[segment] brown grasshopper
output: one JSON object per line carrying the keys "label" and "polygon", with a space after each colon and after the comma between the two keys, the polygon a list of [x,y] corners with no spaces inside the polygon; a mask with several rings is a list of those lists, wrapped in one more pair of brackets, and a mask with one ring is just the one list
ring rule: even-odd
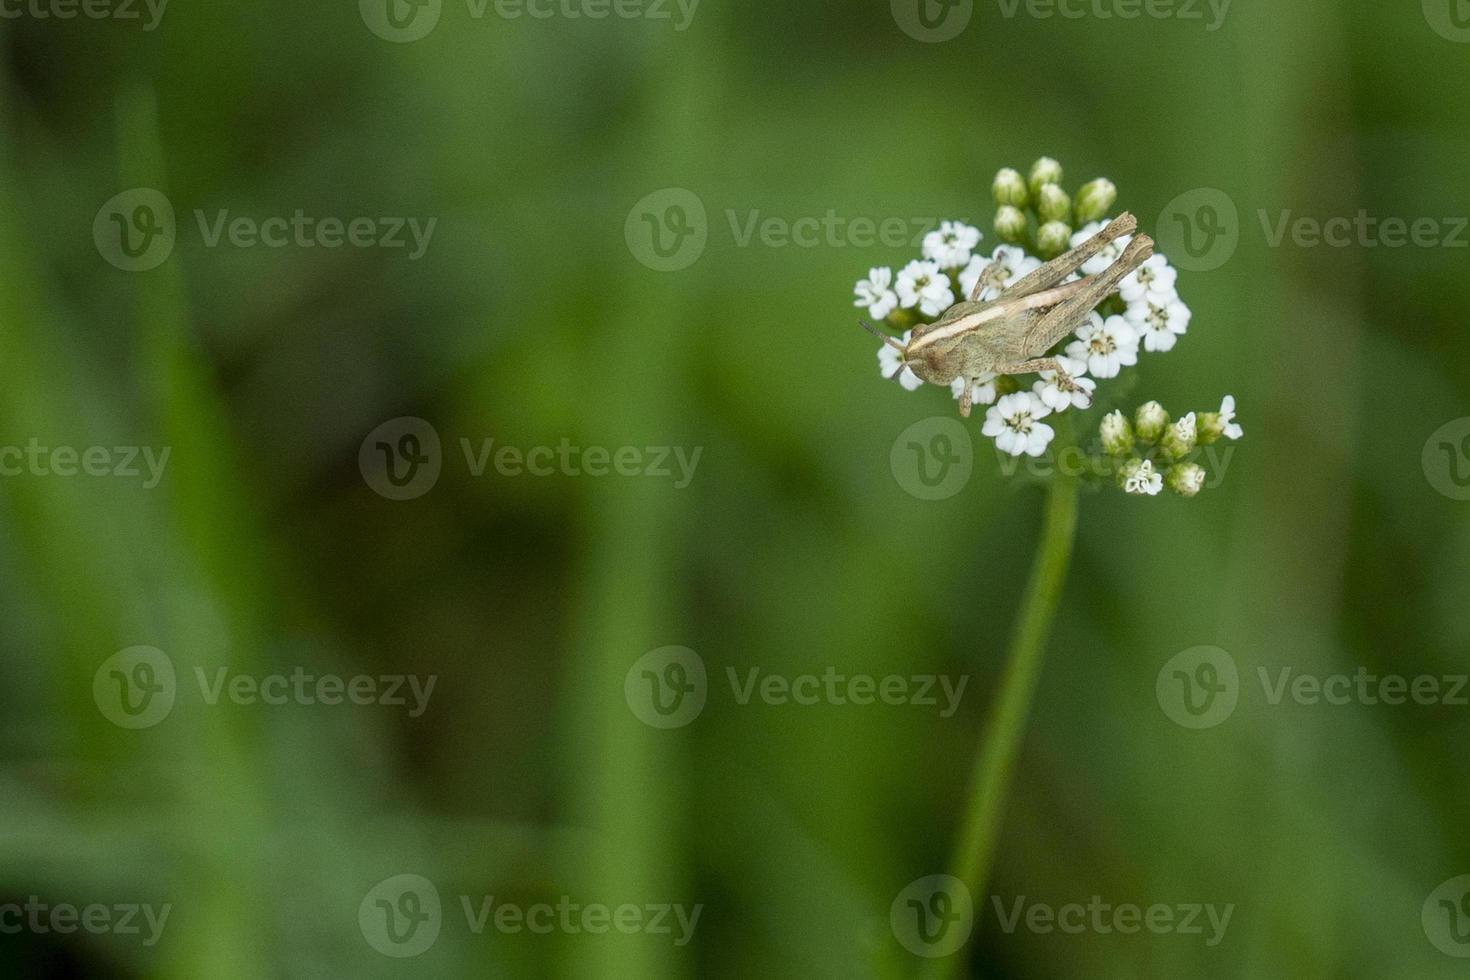
{"label": "brown grasshopper", "polygon": [[936,322],[915,327],[906,346],[862,320],[861,325],[902,355],[905,364],[924,382],[948,386],[958,377],[969,380],[960,399],[961,416],[970,416],[973,390],[983,374],[1011,375],[1054,370],[1062,388],[1078,390],[1054,357],[1041,356],[1060,340],[1075,330],[1095,307],[1116,290],[1120,282],[1153,254],[1153,240],[1145,234],[1133,238],[1118,259],[1101,273],[1070,282],[1063,281],[1116,238],[1134,233],[1137,223],[1133,215],[1125,212],[1088,240],[1023,277],[990,301],[977,300],[984,287],[993,280],[999,263],[992,263],[981,275],[970,297],[946,310]]}

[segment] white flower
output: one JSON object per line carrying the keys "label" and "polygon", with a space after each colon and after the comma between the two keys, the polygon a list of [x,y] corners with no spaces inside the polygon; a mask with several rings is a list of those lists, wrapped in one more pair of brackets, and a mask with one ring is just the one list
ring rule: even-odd
{"label": "white flower", "polygon": [[962,222],[944,221],[937,231],[929,232],[922,241],[922,253],[924,258],[935,261],[943,269],[963,267],[970,258],[972,249],[978,244],[982,236],[979,230]]}
{"label": "white flower", "polygon": [[1057,371],[1043,371],[1039,373],[1041,379],[1034,383],[1033,390],[1043,403],[1056,412],[1061,412],[1070,407],[1085,408],[1090,406],[1097,381],[1083,376],[1086,366],[1082,361],[1060,355],[1057,360],[1065,377],[1060,377]]}
{"label": "white flower", "polygon": [[1195,412],[1189,412],[1174,423],[1175,437],[1180,441],[1192,443],[1197,439],[1197,417]]}
{"label": "white flower", "polygon": [[1126,493],[1144,495],[1156,495],[1162,490],[1163,482],[1162,476],[1156,472],[1151,461],[1143,460],[1140,464],[1126,479],[1124,487]]}
{"label": "white flower", "polygon": [[1034,457],[1040,456],[1054,436],[1054,429],[1038,420],[1050,414],[1051,410],[1033,392],[1017,392],[1003,397],[987,411],[982,433],[995,438],[998,448],[1014,456],[1025,454]]}
{"label": "white flower", "polygon": [[1163,255],[1155,254],[1121,281],[1119,287],[1119,294],[1127,305],[1146,300],[1161,306],[1177,298],[1176,284],[1177,271],[1170,266]]}
{"label": "white flower", "polygon": [[[1103,272],[1118,258],[1131,240],[1131,236],[1120,236],[1107,243],[1099,252],[1087,260],[1081,267],[1083,274],[1094,275]],[[1108,219],[1087,225],[1072,235],[1070,245],[1075,248],[1092,238],[1106,226]]]}
{"label": "white flower", "polygon": [[1162,304],[1143,299],[1129,304],[1125,315],[1128,320],[1142,336],[1145,350],[1161,352],[1172,350],[1179,335],[1185,334],[1192,315],[1189,308],[1175,298]]}
{"label": "white flower", "polygon": [[1243,435],[1243,429],[1239,424],[1234,422],[1236,404],[1233,395],[1225,395],[1222,401],[1219,413],[1219,422],[1222,428],[1223,435],[1233,440],[1239,440]]}
{"label": "white flower", "polygon": [[1088,323],[1077,330],[1078,340],[1069,344],[1065,350],[1068,357],[1086,362],[1088,371],[1097,378],[1112,378],[1118,375],[1121,367],[1137,364],[1138,336],[1122,316],[1109,316],[1105,322],[1097,313],[1091,313]]}
{"label": "white flower", "polygon": [[1020,247],[1000,244],[989,258],[979,255],[974,256],[959,277],[960,288],[963,296],[968,297],[972,295],[983,274],[992,262],[1000,262],[999,266],[986,277],[983,290],[978,298],[981,302],[996,298],[1002,290],[1042,265],[1040,259],[1027,255]]}
{"label": "white flower", "polygon": [[[923,382],[904,362],[900,352],[887,344],[882,344],[877,353],[880,366],[880,375],[890,381],[896,376],[904,389],[911,391],[921,387]],[[909,342],[912,331],[908,331],[901,337],[899,342],[906,347]]]}
{"label": "white flower", "polygon": [[898,297],[892,288],[893,274],[891,269],[884,267],[876,267],[869,270],[868,279],[858,281],[854,288],[855,299],[854,306],[867,308],[869,315],[876,320],[884,320],[898,305]]}
{"label": "white flower", "polygon": [[902,306],[906,308],[918,307],[924,316],[935,317],[954,304],[954,297],[949,278],[936,263],[916,260],[911,262],[899,273],[896,288]]}
{"label": "white flower", "polygon": [[[983,372],[978,379],[979,383],[971,386],[971,398],[973,404],[989,405],[997,399],[997,390],[995,384],[996,374],[988,372]],[[962,397],[968,380],[962,377],[957,377],[951,384],[953,397],[957,400]]]}

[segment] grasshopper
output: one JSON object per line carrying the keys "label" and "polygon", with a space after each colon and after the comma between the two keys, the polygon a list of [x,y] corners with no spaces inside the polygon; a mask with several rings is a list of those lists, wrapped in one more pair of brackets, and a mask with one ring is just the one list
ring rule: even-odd
{"label": "grasshopper", "polygon": [[1067,390],[1079,390],[1054,358],[1043,356],[1051,347],[1075,330],[1093,309],[1117,289],[1120,282],[1153,254],[1153,240],[1145,234],[1133,238],[1118,259],[1101,273],[1069,282],[1064,281],[1115,239],[1135,232],[1137,219],[1126,211],[1089,239],[1018,280],[992,300],[978,301],[982,290],[995,279],[1000,263],[992,263],[983,271],[970,297],[947,309],[936,322],[915,327],[906,346],[862,320],[861,325],[902,355],[904,363],[924,382],[949,386],[957,377],[968,380],[960,400],[960,415],[969,417],[972,406],[972,390],[983,374],[1012,375],[1046,371],[1056,371],[1059,385]]}

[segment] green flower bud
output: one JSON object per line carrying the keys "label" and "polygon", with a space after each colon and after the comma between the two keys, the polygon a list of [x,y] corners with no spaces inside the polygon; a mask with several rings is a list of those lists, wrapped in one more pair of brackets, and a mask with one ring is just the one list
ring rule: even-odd
{"label": "green flower bud", "polygon": [[1019,172],[1011,168],[1003,168],[997,173],[992,186],[992,192],[997,206],[1011,206],[1015,208],[1025,208],[1028,203],[1027,184]]}
{"label": "green flower bud", "polygon": [[1003,205],[997,210],[994,223],[995,231],[1000,238],[1008,243],[1017,244],[1024,241],[1027,227],[1027,219],[1025,214],[1015,206]]}
{"label": "green flower bud", "polygon": [[1104,417],[1099,430],[1104,451],[1113,457],[1123,457],[1131,454],[1134,446],[1134,436],[1132,424],[1120,411],[1115,410]]}
{"label": "green flower bud", "polygon": [[1156,401],[1149,401],[1138,408],[1135,415],[1135,428],[1137,436],[1140,440],[1150,443],[1157,442],[1164,433],[1169,421],[1168,412]]}
{"label": "green flower bud", "polygon": [[1098,178],[1086,184],[1078,191],[1075,203],[1076,219],[1079,224],[1086,224],[1100,219],[1109,213],[1117,198],[1117,190],[1114,184],[1105,178]]}
{"label": "green flower bud", "polygon": [[1203,487],[1206,475],[1204,469],[1198,464],[1190,462],[1180,462],[1169,468],[1165,476],[1165,486],[1182,497],[1194,497]]}
{"label": "green flower bud", "polygon": [[1166,428],[1160,444],[1162,449],[1170,458],[1181,459],[1193,451],[1197,444],[1197,426],[1195,413],[1191,412]]}
{"label": "green flower bud", "polygon": [[1061,254],[1069,248],[1072,232],[1071,227],[1060,221],[1051,221],[1042,225],[1037,234],[1037,250],[1043,258],[1049,259]]}
{"label": "green flower bud", "polygon": [[1032,197],[1039,197],[1041,186],[1060,183],[1063,177],[1062,166],[1055,160],[1048,157],[1042,157],[1035,162],[1030,170],[1029,187]]}
{"label": "green flower bud", "polygon": [[1197,439],[1198,445],[1203,446],[1209,445],[1219,440],[1223,436],[1224,425],[1218,412],[1200,413],[1197,417]]}
{"label": "green flower bud", "polygon": [[1046,184],[1041,187],[1037,202],[1037,212],[1041,221],[1045,223],[1053,221],[1064,223],[1070,219],[1072,208],[1070,199],[1066,193],[1058,184]]}

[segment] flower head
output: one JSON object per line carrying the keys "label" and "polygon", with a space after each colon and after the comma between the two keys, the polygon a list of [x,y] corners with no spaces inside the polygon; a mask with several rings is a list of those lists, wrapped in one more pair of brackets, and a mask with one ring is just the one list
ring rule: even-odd
{"label": "flower head", "polygon": [[1161,491],[1163,484],[1162,476],[1156,472],[1151,460],[1132,460],[1124,468],[1121,474],[1124,491],[1130,494],[1154,496]]}
{"label": "flower head", "polygon": [[1026,182],[1019,172],[1012,168],[1002,168],[996,175],[992,185],[992,193],[997,206],[1012,206],[1016,208],[1024,208],[1028,202],[1028,192]]}
{"label": "flower head", "polygon": [[[888,344],[882,344],[877,352],[881,376],[888,380],[892,380],[896,377],[904,389],[911,391],[921,387],[923,382],[904,362],[900,352]],[[902,345],[907,346],[913,331],[908,331],[899,339]]]}
{"label": "flower head", "polygon": [[1235,398],[1231,395],[1226,395],[1222,400],[1221,406],[1217,416],[1221,433],[1226,437],[1232,440],[1239,440],[1243,435],[1243,428],[1234,421],[1235,415]]}
{"label": "flower head", "polygon": [[891,269],[884,267],[875,267],[869,270],[868,278],[857,282],[854,288],[855,301],[854,306],[867,309],[870,316],[876,320],[884,320],[898,305],[898,297],[892,287],[894,277]]}
{"label": "flower head", "polygon": [[1009,205],[1004,205],[997,209],[993,225],[998,236],[1006,242],[1019,243],[1024,239],[1027,227],[1027,219],[1025,214],[1017,208]]}
{"label": "flower head", "polygon": [[938,230],[930,232],[923,238],[922,249],[924,257],[937,263],[940,268],[947,269],[962,267],[970,258],[972,249],[978,244],[982,236],[978,229],[958,221],[944,221]]}
{"label": "flower head", "polygon": [[1175,297],[1160,304],[1148,299],[1142,299],[1129,304],[1125,316],[1141,335],[1145,350],[1161,352],[1171,350],[1174,346],[1178,336],[1185,333],[1191,318],[1191,311]]}
{"label": "flower head", "polygon": [[1078,191],[1075,201],[1075,212],[1077,220],[1082,223],[1086,223],[1098,220],[1112,207],[1117,198],[1117,190],[1115,185],[1105,178],[1098,178],[1087,183]]}
{"label": "flower head", "polygon": [[[1121,254],[1133,236],[1121,236],[1108,243],[1096,254],[1083,263],[1082,270],[1087,276],[1104,272]],[[1070,243],[1072,247],[1076,247],[1093,237],[1105,227],[1108,221],[1103,220],[1090,223],[1071,236]]]}
{"label": "flower head", "polygon": [[984,435],[995,438],[998,448],[1007,453],[1017,456],[1024,454],[1034,457],[1040,456],[1054,437],[1054,429],[1038,420],[1050,414],[1051,410],[1033,392],[1016,392],[1003,397],[993,406],[988,409],[982,431]]}
{"label": "flower head", "polygon": [[1165,476],[1165,484],[1178,495],[1188,498],[1197,495],[1204,485],[1206,474],[1204,469],[1199,464],[1190,462],[1182,462],[1170,467]]}
{"label": "flower head", "polygon": [[1086,362],[1088,372],[1097,378],[1116,378],[1122,366],[1137,364],[1138,338],[1133,329],[1123,317],[1111,316],[1105,320],[1094,312],[1087,323],[1077,330],[1078,339],[1066,346],[1067,357]]}
{"label": "flower head", "polygon": [[1163,451],[1172,459],[1181,459],[1195,449],[1197,442],[1197,420],[1196,413],[1190,412],[1176,421],[1165,430],[1160,445]]}
{"label": "flower head", "polygon": [[1121,281],[1119,287],[1119,294],[1125,303],[1130,305],[1143,301],[1162,306],[1177,299],[1177,272],[1162,254],[1155,254]]}
{"label": "flower head", "polygon": [[997,375],[989,372],[983,372],[978,379],[978,383],[971,383],[967,378],[957,377],[950,383],[953,396],[957,401],[964,395],[965,387],[970,385],[972,404],[989,405],[996,401],[998,392],[995,383]]}
{"label": "flower head", "polygon": [[924,316],[935,317],[954,304],[954,297],[949,278],[934,261],[916,261],[909,262],[898,275],[896,289],[901,305],[905,308],[917,307]]}
{"label": "flower head", "polygon": [[1123,457],[1132,453],[1134,444],[1133,426],[1121,411],[1115,410],[1103,418],[1099,430],[1104,451],[1113,457]]}
{"label": "flower head", "polygon": [[1040,259],[1026,255],[1021,248],[1010,245],[1001,245],[996,247],[989,259],[979,255],[974,256],[967,267],[960,274],[959,281],[962,294],[967,297],[973,294],[977,283],[985,286],[979,297],[981,301],[994,299],[1008,286],[1041,266]]}
{"label": "flower head", "polygon": [[1052,411],[1061,412],[1072,406],[1083,410],[1091,405],[1093,393],[1096,388],[1096,381],[1083,375],[1087,365],[1081,361],[1060,355],[1056,360],[1061,368],[1060,372],[1050,370],[1039,372],[1040,379],[1033,386],[1033,391]]}
{"label": "flower head", "polygon": [[1036,241],[1037,252],[1050,259],[1066,251],[1072,238],[1072,228],[1063,221],[1049,221],[1041,224],[1037,232]]}
{"label": "flower head", "polygon": [[1139,438],[1150,443],[1157,442],[1163,435],[1169,420],[1169,414],[1157,400],[1151,400],[1139,406],[1135,414],[1135,427]]}

